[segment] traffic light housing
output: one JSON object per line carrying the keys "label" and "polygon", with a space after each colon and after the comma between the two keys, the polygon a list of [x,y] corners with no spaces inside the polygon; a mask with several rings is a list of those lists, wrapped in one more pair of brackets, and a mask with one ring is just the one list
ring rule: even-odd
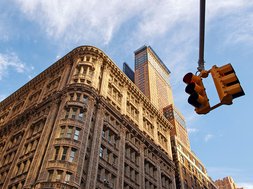
{"label": "traffic light housing", "polygon": [[195,109],[196,113],[200,114],[204,114],[208,113],[211,109],[210,108],[209,100],[206,94],[204,85],[203,85],[201,77],[193,74],[194,73],[188,73],[184,76],[183,80],[187,85],[185,89],[185,92],[191,95],[189,96],[188,100],[188,103],[195,107]]}
{"label": "traffic light housing", "polygon": [[231,64],[226,64],[228,65],[220,66],[222,67],[213,66],[211,70],[210,71],[214,81],[220,100],[221,104],[225,104],[228,105],[232,104],[233,99],[241,96],[245,95],[245,94],[236,75],[234,70]]}

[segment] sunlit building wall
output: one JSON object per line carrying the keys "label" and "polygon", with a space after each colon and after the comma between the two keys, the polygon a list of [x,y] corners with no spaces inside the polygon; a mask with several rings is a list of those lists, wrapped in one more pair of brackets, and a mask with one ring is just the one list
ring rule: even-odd
{"label": "sunlit building wall", "polygon": [[169,80],[170,74],[169,70],[155,52],[150,46],[144,46],[134,52],[135,54],[135,83],[139,88],[150,100],[161,112],[164,107],[174,103],[173,100],[172,91]]}
{"label": "sunlit building wall", "polygon": [[215,183],[217,185],[218,189],[242,189],[244,188],[239,188],[237,187],[235,182],[234,181],[232,177],[228,176],[229,177],[224,177],[226,178],[216,180]]}
{"label": "sunlit building wall", "polygon": [[0,188],[9,189],[34,188],[77,189],[133,189],[137,188],[168,189],[175,189],[175,167],[172,156],[170,133],[173,126],[139,89],[128,78],[115,64],[109,57],[96,47],[88,46],[83,46],[75,49],[69,53],[8,97],[0,103]]}

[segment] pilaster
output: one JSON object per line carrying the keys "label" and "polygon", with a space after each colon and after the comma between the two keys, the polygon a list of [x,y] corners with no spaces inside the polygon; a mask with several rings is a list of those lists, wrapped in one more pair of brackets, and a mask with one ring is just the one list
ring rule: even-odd
{"label": "pilaster", "polygon": [[94,130],[92,144],[90,157],[90,161],[92,161],[93,162],[89,164],[89,166],[88,170],[90,170],[88,173],[86,183],[86,187],[84,188],[95,189],[97,180],[96,181],[97,175],[97,170],[99,159],[99,153],[101,142],[101,137],[103,126],[104,111],[105,112],[103,105],[102,107],[102,104],[98,104],[96,116],[96,121],[94,126]]}

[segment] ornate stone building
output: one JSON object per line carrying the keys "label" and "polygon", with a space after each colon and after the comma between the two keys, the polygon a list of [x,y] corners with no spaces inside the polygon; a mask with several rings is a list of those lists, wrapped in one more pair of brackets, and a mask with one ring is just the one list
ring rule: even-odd
{"label": "ornate stone building", "polygon": [[96,47],[88,46],[82,46],[73,50],[8,97],[0,103],[0,188],[7,189],[35,188],[96,189],[102,188],[127,189],[144,188],[149,189],[175,189],[175,166],[172,160],[170,133],[173,126],[163,115],[135,85],[113,62],[109,57]]}
{"label": "ornate stone building", "polygon": [[217,185],[218,189],[244,189],[242,188],[237,187],[235,182],[234,181],[232,177],[228,176],[229,177],[224,177],[226,178],[216,180],[215,183]]}

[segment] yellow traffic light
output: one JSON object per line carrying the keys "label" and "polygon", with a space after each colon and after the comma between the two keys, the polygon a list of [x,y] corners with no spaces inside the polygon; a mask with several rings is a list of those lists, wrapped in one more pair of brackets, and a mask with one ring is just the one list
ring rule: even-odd
{"label": "yellow traffic light", "polygon": [[206,94],[204,86],[202,82],[202,78],[199,76],[197,76],[192,73],[188,73],[184,76],[183,80],[187,85],[186,89],[185,87],[185,92],[191,95],[190,96],[188,99],[188,103],[195,107],[195,109],[196,113],[201,114],[205,114],[209,112],[210,111],[210,107],[209,100]]}
{"label": "yellow traffic light", "polygon": [[220,100],[221,104],[225,104],[229,105],[232,104],[232,100],[235,98],[245,95],[245,94],[236,75],[234,70],[231,64],[228,64],[221,67],[213,66],[211,70],[210,71],[212,75]]}

